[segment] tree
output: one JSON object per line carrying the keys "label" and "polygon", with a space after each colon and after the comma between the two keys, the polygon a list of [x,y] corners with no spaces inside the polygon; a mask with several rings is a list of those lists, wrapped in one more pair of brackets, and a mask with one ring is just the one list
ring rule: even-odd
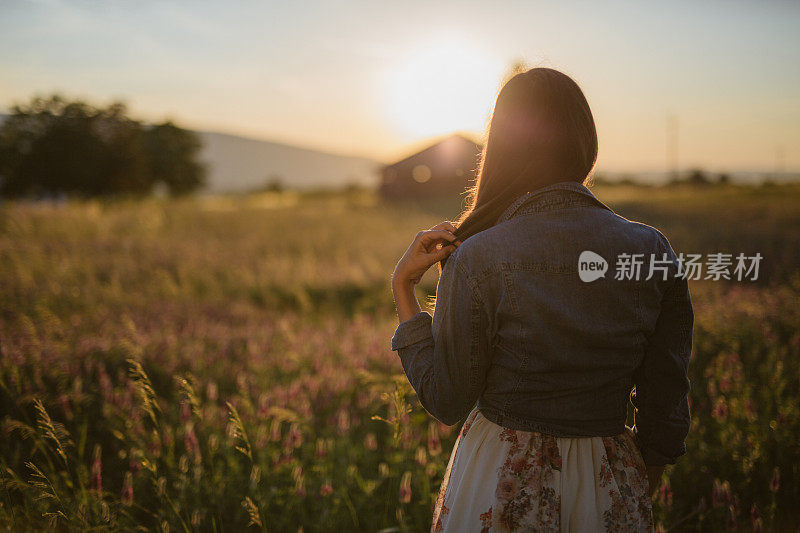
{"label": "tree", "polygon": [[169,124],[147,129],[139,122],[128,117],[124,103],[116,102],[105,108],[98,108],[80,100],[68,101],[56,94],[48,98],[34,98],[29,104],[14,106],[12,113],[0,128],[0,194],[11,197],[67,194],[75,196],[145,195],[150,193],[157,182],[162,181],[175,193],[187,192],[202,184],[203,170],[193,159],[200,145],[194,134]]}
{"label": "tree", "polygon": [[169,121],[149,128],[144,132],[145,144],[149,161],[149,172],[154,181],[165,183],[171,195],[176,196],[186,194],[205,184],[205,167],[196,161],[196,157],[201,147],[199,139],[193,132],[180,128]]}
{"label": "tree", "polygon": [[265,183],[260,189],[261,191],[268,192],[281,192],[285,189],[282,178],[278,175],[272,174]]}
{"label": "tree", "polygon": [[708,178],[705,173],[700,169],[693,169],[690,173],[688,179],[687,177],[687,182],[693,185],[706,185],[710,183]]}

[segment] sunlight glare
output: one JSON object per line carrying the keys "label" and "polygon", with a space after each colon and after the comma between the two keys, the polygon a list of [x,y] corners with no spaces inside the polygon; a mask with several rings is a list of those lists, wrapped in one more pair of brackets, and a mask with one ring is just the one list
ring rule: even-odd
{"label": "sunlight glare", "polygon": [[414,136],[425,137],[445,134],[455,131],[470,131],[481,133],[485,126],[501,81],[503,70],[500,61],[493,61],[489,55],[474,46],[455,40],[449,39],[433,43],[412,53],[398,68],[393,69],[387,80],[388,110],[394,123],[406,133]]}

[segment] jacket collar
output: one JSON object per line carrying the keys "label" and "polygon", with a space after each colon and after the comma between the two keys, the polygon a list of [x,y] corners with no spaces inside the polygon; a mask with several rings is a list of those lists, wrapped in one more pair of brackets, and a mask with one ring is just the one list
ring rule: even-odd
{"label": "jacket collar", "polygon": [[524,206],[532,206],[532,204],[542,203],[543,198],[555,195],[560,197],[576,195],[583,195],[583,200],[589,200],[589,202],[613,212],[608,206],[596,198],[592,192],[587,187],[580,183],[573,181],[563,181],[533,190],[519,197],[507,207],[497,220],[498,224],[512,218]]}

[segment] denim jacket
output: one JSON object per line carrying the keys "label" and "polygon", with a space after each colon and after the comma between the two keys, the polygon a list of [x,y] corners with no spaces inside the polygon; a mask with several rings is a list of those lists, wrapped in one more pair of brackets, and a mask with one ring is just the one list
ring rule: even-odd
{"label": "denim jacket", "polygon": [[[503,212],[494,226],[468,238],[449,256],[438,282],[434,315],[424,311],[399,324],[390,341],[423,408],[447,426],[458,423],[476,406],[486,418],[504,427],[566,437],[609,436],[624,432],[629,400],[634,406],[634,431],[646,465],[671,464],[686,451],[685,440],[690,425],[688,364],[692,345],[693,312],[688,286],[679,261],[665,236],[653,227],[621,217],[596,198],[588,188],[576,182],[562,182],[523,194]],[[604,259],[608,270],[601,276]]]}

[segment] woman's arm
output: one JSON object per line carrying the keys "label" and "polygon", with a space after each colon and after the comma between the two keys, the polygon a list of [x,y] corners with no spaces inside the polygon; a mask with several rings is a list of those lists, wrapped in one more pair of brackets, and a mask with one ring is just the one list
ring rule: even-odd
{"label": "woman's arm", "polygon": [[[453,234],[456,228],[449,221],[445,221],[426,231],[419,232],[398,263],[392,277],[392,289],[400,323],[405,322],[421,311],[414,289],[415,285],[419,282],[424,274],[431,266],[452,253],[460,244]],[[445,246],[445,242],[453,243]]]}
{"label": "woman's arm", "polygon": [[[485,332],[489,329],[488,317],[479,292],[455,253],[443,270],[437,285],[436,305],[433,317],[427,312],[421,311],[413,291],[413,278],[396,274],[393,283],[400,322],[391,341],[392,349],[398,352],[405,372],[423,407],[433,416],[447,425],[453,425],[470,411],[483,388],[488,360],[488,351]],[[436,262],[431,258],[426,268]]]}
{"label": "woman's arm", "polygon": [[397,310],[399,322],[402,323],[408,320],[421,311],[421,309],[415,293],[414,284],[408,281],[402,280],[396,280],[392,279],[392,289]]}
{"label": "woman's arm", "polygon": [[[645,463],[650,467],[674,464],[677,458],[686,452],[685,440],[691,423],[688,396],[690,389],[688,369],[692,346],[693,310],[687,281],[680,273],[676,265],[662,297],[661,308],[654,330],[647,340],[642,363],[634,375],[635,392],[632,399],[635,408],[634,427]],[[662,246],[677,265],[677,258],[665,238]]]}

